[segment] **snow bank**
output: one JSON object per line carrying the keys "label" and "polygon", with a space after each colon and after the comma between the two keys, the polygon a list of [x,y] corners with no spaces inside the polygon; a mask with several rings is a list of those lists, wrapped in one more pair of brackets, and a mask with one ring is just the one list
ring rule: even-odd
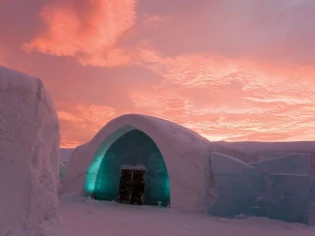
{"label": "snow bank", "polygon": [[64,235],[59,226],[59,217],[58,210],[59,202],[57,194],[59,167],[59,125],[57,115],[47,91],[40,79],[32,78],[15,71],[0,67],[0,182],[0,236],[59,236]]}

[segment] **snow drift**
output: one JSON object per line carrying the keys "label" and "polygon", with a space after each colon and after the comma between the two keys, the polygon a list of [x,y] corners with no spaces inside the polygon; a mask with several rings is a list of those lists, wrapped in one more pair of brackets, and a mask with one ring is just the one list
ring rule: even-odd
{"label": "snow drift", "polygon": [[13,70],[0,67],[0,179],[0,236],[59,236],[63,234],[59,226],[59,219],[58,208],[59,202],[57,194],[59,167],[59,144],[60,140],[59,131],[59,125],[57,115],[47,91],[40,79],[32,78]]}

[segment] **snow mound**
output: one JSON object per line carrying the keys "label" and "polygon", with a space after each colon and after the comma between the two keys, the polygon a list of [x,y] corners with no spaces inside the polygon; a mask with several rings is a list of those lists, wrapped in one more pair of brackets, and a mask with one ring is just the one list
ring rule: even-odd
{"label": "snow mound", "polygon": [[16,71],[0,67],[0,182],[0,236],[61,236],[65,234],[60,228],[60,222],[58,210],[59,202],[57,193],[59,168],[59,145],[60,139],[58,118],[47,91],[40,79],[32,78]]}

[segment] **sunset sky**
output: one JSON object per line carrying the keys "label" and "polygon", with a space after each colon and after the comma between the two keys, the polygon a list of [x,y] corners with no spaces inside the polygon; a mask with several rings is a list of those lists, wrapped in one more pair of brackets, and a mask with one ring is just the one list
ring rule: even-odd
{"label": "sunset sky", "polygon": [[98,130],[113,118],[126,113],[141,113],[168,119],[196,131],[210,140],[221,140],[236,141],[251,140],[272,141],[315,140],[315,0],[309,0],[40,0],[0,0],[0,64],[41,78],[50,92],[59,115],[61,125],[62,147],[71,147],[89,141]]}

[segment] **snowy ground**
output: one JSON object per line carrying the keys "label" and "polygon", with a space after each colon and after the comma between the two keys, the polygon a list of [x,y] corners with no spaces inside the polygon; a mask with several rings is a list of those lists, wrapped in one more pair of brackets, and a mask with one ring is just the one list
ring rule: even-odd
{"label": "snowy ground", "polygon": [[74,236],[84,236],[88,235],[99,236],[124,236],[128,235],[133,236],[231,236],[302,236],[315,236],[315,227],[306,226],[301,224],[293,224],[262,218],[234,219],[222,219],[193,214],[181,213],[167,209],[163,209],[147,207],[142,207],[112,203],[100,203],[92,200],[84,201],[80,199],[71,200],[67,199],[62,199],[60,209],[63,220],[63,225],[66,230]]}

